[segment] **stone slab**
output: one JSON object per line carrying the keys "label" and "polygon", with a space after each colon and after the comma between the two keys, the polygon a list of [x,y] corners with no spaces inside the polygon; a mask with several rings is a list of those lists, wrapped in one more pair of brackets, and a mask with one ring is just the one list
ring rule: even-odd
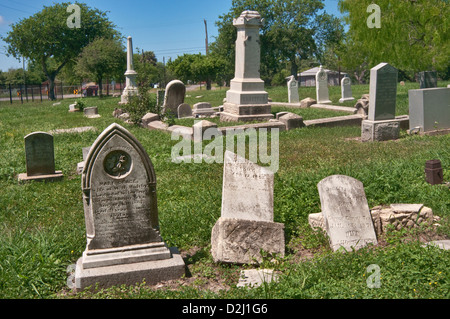
{"label": "stone slab", "polygon": [[318,103],[310,105],[311,108],[316,108],[329,110],[343,112],[347,112],[352,114],[356,114],[357,113],[357,109],[353,107],[349,107],[332,105],[322,104],[316,104]]}
{"label": "stone slab", "polygon": [[361,126],[361,138],[362,142],[383,141],[394,140],[399,138],[400,128],[400,122],[395,119],[394,120],[374,121],[367,120],[363,120]]}
{"label": "stone slab", "polygon": [[304,122],[305,126],[309,127],[310,126],[331,127],[351,125],[361,125],[362,121],[364,120],[365,116],[359,114],[355,114],[353,115],[343,116],[327,118],[311,120],[305,120]]}
{"label": "stone slab", "polygon": [[49,182],[57,181],[61,181],[64,177],[62,171],[55,171],[55,173],[53,174],[49,174],[33,176],[29,176],[25,173],[22,173],[18,175],[18,181],[22,183],[32,181],[40,182],[45,181],[51,181]]}
{"label": "stone slab", "polygon": [[436,246],[442,249],[446,250],[450,250],[450,240],[438,240],[436,241],[432,241],[425,244],[424,246]]}
{"label": "stone slab", "polygon": [[230,219],[221,217],[213,227],[211,237],[211,251],[214,262],[241,264],[257,264],[263,261],[261,250],[271,254],[275,254],[284,258],[285,249],[284,225],[279,223],[263,221]]}
{"label": "stone slab", "polygon": [[273,281],[278,281],[279,275],[272,269],[247,269],[241,271],[240,277],[238,282],[237,287],[244,287],[255,288],[260,286],[265,283],[269,283]]}
{"label": "stone slab", "polygon": [[144,280],[146,284],[152,285],[162,281],[177,279],[181,278],[185,273],[185,264],[181,256],[177,250],[170,248],[172,257],[168,259],[142,262],[121,265],[117,265],[94,268],[87,269],[83,268],[82,257],[77,262],[75,272],[74,285],[75,291],[81,291],[89,287],[95,288],[98,284],[98,288],[107,288],[118,285],[133,285],[142,283]]}

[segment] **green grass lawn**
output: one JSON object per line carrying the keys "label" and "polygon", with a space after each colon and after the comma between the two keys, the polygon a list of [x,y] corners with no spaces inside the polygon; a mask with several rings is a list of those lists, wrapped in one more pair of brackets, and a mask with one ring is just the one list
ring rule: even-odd
{"label": "green grass lawn", "polygon": [[[274,268],[282,273],[278,282],[251,289],[236,287],[240,270],[247,267],[214,264],[209,251],[211,230],[220,215],[223,167],[221,163],[177,164],[171,162],[171,149],[179,141],[172,141],[170,134],[127,124],[111,116],[119,98],[86,98],[86,106],[98,106],[101,118],[87,119],[80,113],[68,113],[72,100],[66,99],[57,107],[52,102],[15,104],[0,102],[0,188],[0,297],[5,299],[26,298],[309,298],[450,298],[450,252],[431,247],[421,248],[423,241],[439,238],[450,238],[450,190],[444,185],[431,186],[424,181],[424,169],[426,160],[440,159],[444,170],[444,181],[450,181],[450,136],[409,136],[402,130],[400,140],[375,143],[362,143],[354,139],[361,135],[360,127],[306,128],[280,133],[280,166],[275,176],[274,207],[275,221],[285,223],[286,241],[286,258],[263,261],[260,268]],[[141,142],[151,159],[157,176],[158,204],[161,234],[168,245],[178,247],[190,271],[186,277],[158,288],[141,285],[74,294],[66,288],[66,268],[78,260],[85,248],[86,240],[81,188],[81,176],[76,174],[77,163],[82,161],[82,148],[91,145],[100,133],[113,122],[123,125]],[[354,177],[363,182],[370,207],[394,203],[421,203],[433,209],[434,214],[442,218],[439,227],[424,226],[413,230],[391,231],[379,238],[380,245],[344,254],[332,252],[324,235],[311,229],[307,223],[308,214],[321,212],[317,183],[332,174],[342,174]],[[60,182],[17,184],[17,174],[25,172],[24,136],[35,131],[46,131],[93,125],[97,131],[78,134],[54,134],[56,170],[63,170],[64,180]],[[187,91],[189,105],[202,101],[209,101],[215,106],[221,105],[227,89],[208,91]],[[418,88],[416,83],[398,87],[397,114],[408,114],[407,90]],[[381,270],[381,288],[373,289],[367,287],[367,266],[377,263]],[[273,101],[287,102],[287,88],[266,88]],[[298,111],[306,119],[335,116],[322,110],[303,109]],[[357,99],[369,91],[368,85],[353,85],[353,96]],[[300,99],[315,96],[314,88],[300,88]],[[336,103],[340,96],[339,87],[330,87],[330,99]],[[277,107],[272,112],[288,110]]]}

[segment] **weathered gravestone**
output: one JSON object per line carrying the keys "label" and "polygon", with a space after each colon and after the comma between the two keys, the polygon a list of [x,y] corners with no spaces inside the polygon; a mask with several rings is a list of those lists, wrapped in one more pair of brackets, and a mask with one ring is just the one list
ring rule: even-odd
{"label": "weathered gravestone", "polygon": [[192,110],[189,104],[183,103],[178,106],[177,111],[178,118],[181,118],[192,117]]}
{"label": "weathered gravestone", "polygon": [[164,101],[163,108],[163,114],[172,113],[172,115],[177,116],[177,109],[179,105],[184,103],[184,101],[186,90],[184,83],[178,80],[173,80],[167,84],[165,91]]}
{"label": "weathered gravestone", "polygon": [[259,32],[262,25],[261,15],[256,11],[244,11],[238,18],[233,20],[233,24],[237,30],[236,48],[235,57],[235,76],[230,82],[230,88],[226,94],[226,102],[223,106],[223,111],[220,115],[221,121],[249,121],[258,120],[263,121],[273,119],[273,114],[271,114],[271,107],[268,100],[268,94],[264,89],[264,82],[260,77],[260,61],[261,57]]}
{"label": "weathered gravestone", "polygon": [[299,103],[298,83],[298,82],[294,77],[292,74],[290,77],[290,79],[288,82],[288,102],[291,103]]}
{"label": "weathered gravestone", "polygon": [[96,107],[87,107],[83,109],[84,115],[85,117],[90,118],[97,118],[101,117],[98,112],[98,108]]}
{"label": "weathered gravestone", "polygon": [[25,146],[26,168],[26,173],[19,174],[18,178],[19,182],[24,182],[33,180],[38,181],[54,181],[61,180],[63,177],[62,171],[55,171],[54,148],[53,135],[43,132],[35,132],[25,136]]}
{"label": "weathered gravestone", "polygon": [[329,100],[328,83],[328,77],[327,72],[323,69],[322,65],[320,65],[319,70],[316,75],[316,95],[317,103],[320,104],[332,103],[330,99]]}
{"label": "weathered gravestone", "polygon": [[181,277],[185,271],[184,262],[175,249],[168,249],[161,237],[159,231],[156,189],[156,176],[150,159],[140,143],[125,129],[114,122],[94,142],[88,154],[82,175],[82,187],[87,237],[87,245],[82,257],[77,261],[74,288],[79,291],[98,282],[99,287],[108,287],[114,285],[142,283],[143,279],[149,284]]}
{"label": "weathered gravestone", "polygon": [[420,89],[432,88],[436,88],[437,86],[437,73],[434,71],[422,71],[424,72],[419,72],[419,79]]}
{"label": "weathered gravestone", "polygon": [[419,129],[421,133],[437,130],[441,130],[450,128],[450,88],[431,88],[427,89],[408,90],[409,98],[409,120],[410,130]]}
{"label": "weathered gravestone", "polygon": [[351,80],[350,77],[346,76],[341,81],[341,98],[338,102],[343,103],[347,101],[353,101],[354,99],[354,97],[352,97]]}
{"label": "weathered gravestone", "polygon": [[396,104],[397,86],[398,73],[397,69],[386,63],[381,63],[371,69],[370,76],[370,85],[369,100],[368,119],[362,121],[362,131],[361,136],[363,142],[370,141],[383,141],[397,139],[399,135],[400,126],[400,122],[395,119]]}
{"label": "weathered gravestone", "polygon": [[325,226],[329,239],[332,250],[335,251],[342,247],[347,251],[356,250],[370,243],[377,244],[377,239],[372,219],[362,183],[354,178],[342,175],[332,175],[319,182],[318,187],[322,211],[325,221]]}
{"label": "weathered gravestone", "polygon": [[262,260],[261,250],[273,254],[284,256],[285,249],[284,236],[284,224],[273,222],[273,191],[274,173],[268,169],[257,165],[231,152],[225,151],[221,216],[213,228],[211,237],[212,255],[215,262],[246,264],[251,264]]}

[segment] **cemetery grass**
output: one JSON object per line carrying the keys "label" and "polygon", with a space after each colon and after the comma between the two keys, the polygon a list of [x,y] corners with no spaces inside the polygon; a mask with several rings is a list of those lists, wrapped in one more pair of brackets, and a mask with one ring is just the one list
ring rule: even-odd
{"label": "cemetery grass", "polygon": [[[437,158],[443,163],[445,181],[450,181],[450,136],[408,136],[402,131],[400,140],[377,143],[359,143],[360,127],[308,128],[280,133],[280,166],[275,178],[274,209],[276,222],[284,223],[286,235],[286,257],[267,256],[259,266],[215,265],[209,252],[211,230],[220,215],[223,164],[171,163],[171,149],[178,141],[172,141],[169,134],[133,126],[112,117],[118,98],[87,98],[87,106],[97,106],[102,118],[88,119],[80,113],[68,113],[68,106],[73,100],[63,100],[60,106],[52,106],[52,102],[19,104],[0,103],[0,186],[3,190],[0,195],[0,297],[4,299],[61,298],[273,298],[344,298],[420,298],[429,299],[450,298],[450,252],[433,247],[422,248],[423,241],[450,238],[450,190],[444,185],[431,186],[424,181],[424,161]],[[85,249],[86,240],[80,177],[76,172],[76,164],[82,160],[82,148],[91,145],[98,135],[113,122],[123,125],[141,142],[152,160],[157,176],[158,205],[161,234],[168,245],[178,247],[187,264],[187,274],[184,278],[152,286],[139,283],[135,286],[73,293],[66,288],[67,267],[75,263]],[[317,184],[322,179],[334,173],[351,176],[363,182],[370,207],[395,203],[421,203],[432,208],[435,215],[441,217],[440,226],[426,225],[411,230],[391,231],[379,238],[379,245],[344,254],[331,252],[324,234],[311,229],[307,222],[308,214],[321,212]],[[17,174],[25,172],[24,136],[32,132],[93,125],[96,130],[77,134],[55,134],[55,168],[64,172],[63,182],[17,184]],[[272,268],[280,273],[279,281],[252,289],[236,287],[240,270],[247,268]],[[367,278],[372,274],[365,271],[373,263],[381,268],[381,288],[367,288]],[[399,86],[397,103],[399,115],[407,113],[407,89],[416,88],[416,83],[409,83],[404,87]],[[274,102],[288,98],[284,88],[267,88]],[[207,92],[209,99],[222,102],[226,89]],[[352,86],[355,98],[368,92],[368,86]],[[300,88],[300,98],[314,97],[314,88]],[[339,98],[339,90],[330,88],[332,102]],[[207,95],[202,90],[187,93],[194,96]],[[305,112],[302,116],[322,116]]]}

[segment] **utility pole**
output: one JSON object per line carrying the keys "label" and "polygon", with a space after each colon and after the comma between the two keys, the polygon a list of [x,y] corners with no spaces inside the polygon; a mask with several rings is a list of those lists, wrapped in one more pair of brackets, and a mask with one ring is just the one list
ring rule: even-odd
{"label": "utility pole", "polygon": [[205,39],[205,43],[206,55],[208,55],[208,38],[207,23],[206,19],[204,19],[205,29],[206,37]]}
{"label": "utility pole", "polygon": [[[205,39],[205,45],[206,55],[208,55],[208,38],[207,23],[206,19],[204,19],[205,29],[206,38]],[[206,83],[206,88],[207,90],[211,90],[211,81],[209,76],[207,76]]]}

